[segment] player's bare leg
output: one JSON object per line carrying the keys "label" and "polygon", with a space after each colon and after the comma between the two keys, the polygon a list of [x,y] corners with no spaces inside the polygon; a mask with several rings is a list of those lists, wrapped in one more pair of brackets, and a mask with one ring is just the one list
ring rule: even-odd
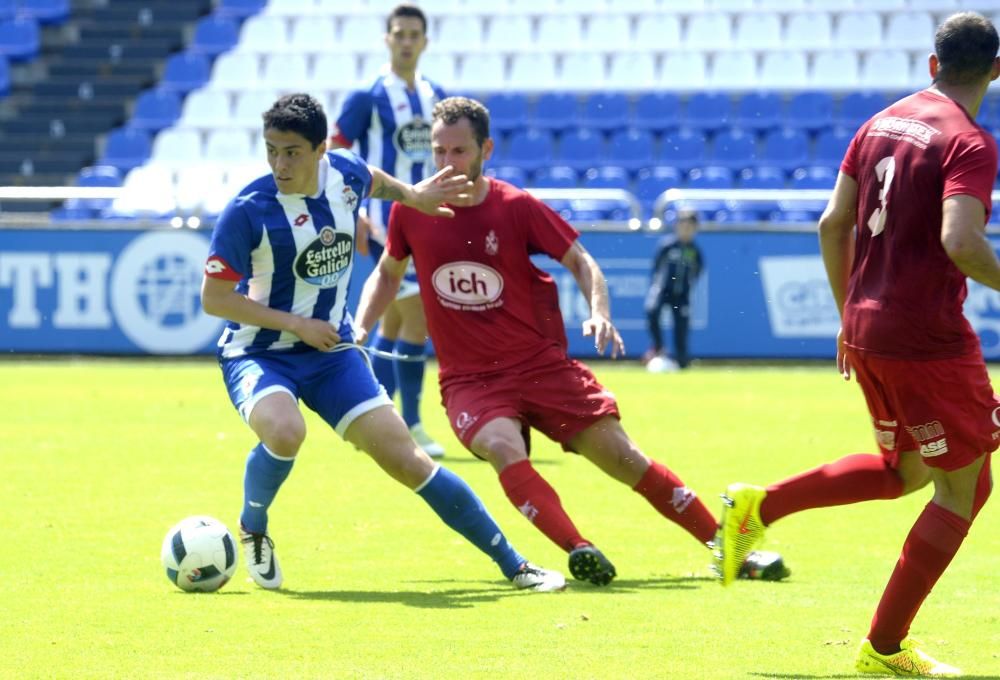
{"label": "player's bare leg", "polygon": [[427,338],[427,324],[422,302],[419,293],[395,300],[391,306],[399,318],[398,330],[395,336],[397,340],[395,347],[397,354],[422,358],[418,361],[399,361],[395,362],[396,382],[399,388],[401,400],[401,413],[414,439],[430,456],[435,458],[442,457],[445,452],[443,446],[431,438],[423,427],[420,411],[422,387],[425,367],[424,357]]}

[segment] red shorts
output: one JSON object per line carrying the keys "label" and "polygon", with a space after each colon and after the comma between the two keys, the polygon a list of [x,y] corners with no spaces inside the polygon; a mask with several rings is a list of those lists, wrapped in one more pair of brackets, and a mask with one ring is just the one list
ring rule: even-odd
{"label": "red shorts", "polygon": [[919,451],[926,465],[950,471],[964,467],[985,453],[994,451],[1000,444],[1000,397],[993,391],[984,361],[979,353],[957,358],[926,361],[914,361],[882,358],[847,348],[849,360],[866,399],[873,422],[876,438],[883,454],[892,466],[897,466],[900,452]]}
{"label": "red shorts", "polygon": [[535,428],[551,439],[561,444],[565,450],[571,450],[568,442],[593,423],[606,416],[620,417],[615,398],[598,381],[586,366],[567,357],[561,348],[550,347],[526,364],[505,372],[447,378],[441,385],[442,401],[455,434],[471,451],[471,441],[485,424],[497,418],[506,417],[520,420],[524,427],[526,443],[529,426]]}

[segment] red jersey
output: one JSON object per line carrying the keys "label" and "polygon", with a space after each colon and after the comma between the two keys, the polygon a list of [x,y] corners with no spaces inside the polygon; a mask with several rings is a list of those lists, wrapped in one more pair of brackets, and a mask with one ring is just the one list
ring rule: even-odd
{"label": "red jersey", "polygon": [[966,278],[950,259],[941,245],[942,201],[949,196],[968,195],[980,200],[990,214],[992,188],[997,172],[997,149],[995,141],[955,100],[923,90],[898,101],[869,120],[858,131],[849,146],[840,170],[858,181],[856,254],[849,280],[843,322],[845,343],[856,349],[899,359],[935,359],[962,356],[978,349],[978,339],[961,310],[967,293]]}
{"label": "red jersey", "polygon": [[429,330],[441,366],[441,378],[506,370],[528,360],[556,342],[540,325],[537,307],[539,272],[529,257],[540,252],[560,261],[580,234],[541,201],[503,181],[489,178],[489,189],[486,199],[475,207],[454,207],[455,218],[432,217],[397,203],[391,209],[386,247],[390,255],[399,260],[413,256]]}

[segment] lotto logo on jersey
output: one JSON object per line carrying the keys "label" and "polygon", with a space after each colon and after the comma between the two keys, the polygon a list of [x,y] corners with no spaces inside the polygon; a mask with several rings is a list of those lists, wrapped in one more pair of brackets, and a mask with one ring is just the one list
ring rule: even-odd
{"label": "lotto logo on jersey", "polygon": [[352,237],[348,234],[339,232],[328,226],[321,229],[316,239],[301,251],[296,258],[293,269],[296,277],[312,285],[322,288],[330,288],[336,285],[345,273],[350,269],[354,243]]}
{"label": "lotto logo on jersey", "polygon": [[446,264],[438,268],[432,275],[432,283],[442,305],[446,307],[468,311],[481,311],[494,308],[503,304],[500,298],[504,285],[503,279],[499,272],[489,266],[476,262],[460,261]]}
{"label": "lotto logo on jersey", "polygon": [[431,157],[431,126],[421,118],[415,118],[410,121],[398,127],[393,136],[393,142],[397,149],[414,163],[423,163]]}

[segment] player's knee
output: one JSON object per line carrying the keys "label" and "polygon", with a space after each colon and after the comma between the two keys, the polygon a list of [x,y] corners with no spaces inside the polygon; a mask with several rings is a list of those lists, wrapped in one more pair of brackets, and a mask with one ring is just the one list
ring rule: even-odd
{"label": "player's knee", "polygon": [[500,433],[495,433],[477,437],[473,444],[473,449],[476,453],[485,458],[496,468],[501,470],[508,465],[518,462],[527,458],[526,452],[521,444]]}
{"label": "player's knee", "polygon": [[306,436],[305,422],[299,419],[279,421],[275,420],[265,424],[262,439],[267,447],[276,454],[283,457],[292,457],[296,456]]}

